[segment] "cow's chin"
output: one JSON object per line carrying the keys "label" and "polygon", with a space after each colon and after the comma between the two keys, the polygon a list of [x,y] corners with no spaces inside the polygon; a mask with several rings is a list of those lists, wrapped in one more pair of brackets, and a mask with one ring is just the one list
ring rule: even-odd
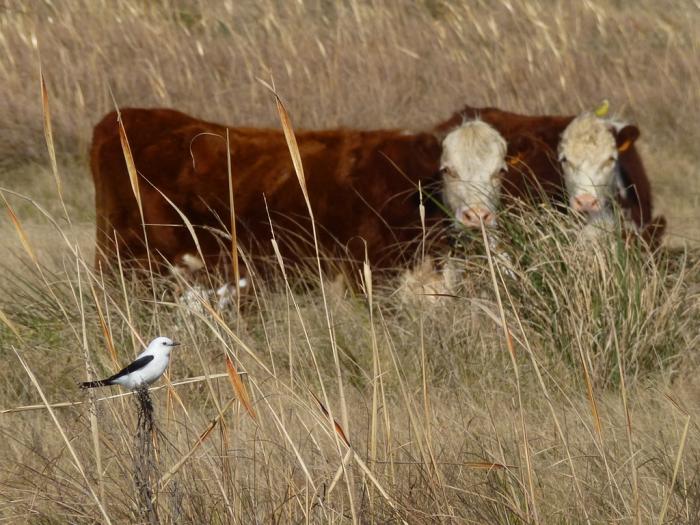
{"label": "cow's chin", "polygon": [[589,214],[587,223],[612,223],[614,216],[612,210],[609,206],[605,206],[600,210],[596,211]]}
{"label": "cow's chin", "polygon": [[584,222],[579,232],[578,236],[579,240],[584,242],[600,240],[606,238],[611,232],[615,231],[615,217],[610,209],[604,208],[602,210],[587,214],[583,218]]}
{"label": "cow's chin", "polygon": [[606,241],[612,239],[611,235],[614,231],[615,227],[613,222],[607,220],[601,219],[592,223],[586,223],[580,230],[577,236],[578,242],[582,243],[583,246]]}
{"label": "cow's chin", "polygon": [[607,226],[613,223],[614,219],[612,211],[607,205],[598,210],[586,212],[575,212],[581,218],[583,223],[587,226]]}
{"label": "cow's chin", "polygon": [[[481,224],[473,221],[464,221],[458,214],[454,218],[458,228],[474,232],[481,232]],[[490,230],[495,229],[498,225],[495,216],[493,219],[483,222],[484,227],[486,230]]]}

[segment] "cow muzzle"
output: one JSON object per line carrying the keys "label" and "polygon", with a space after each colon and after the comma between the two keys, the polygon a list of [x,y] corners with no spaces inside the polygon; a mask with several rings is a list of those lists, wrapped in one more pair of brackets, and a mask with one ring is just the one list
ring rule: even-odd
{"label": "cow muzzle", "polygon": [[574,211],[584,214],[594,214],[600,212],[602,208],[600,199],[589,193],[573,196],[570,200],[570,205]]}
{"label": "cow muzzle", "polygon": [[466,227],[472,229],[479,229],[482,222],[487,227],[494,227],[496,224],[496,214],[487,208],[482,206],[472,206],[468,207],[464,206],[458,209],[456,215],[459,222]]}

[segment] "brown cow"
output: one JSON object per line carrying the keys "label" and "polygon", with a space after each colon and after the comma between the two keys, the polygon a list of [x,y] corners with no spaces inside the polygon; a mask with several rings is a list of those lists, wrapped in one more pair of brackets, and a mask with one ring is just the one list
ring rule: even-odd
{"label": "brown cow", "polygon": [[[392,130],[366,131],[347,130],[299,131],[296,135],[322,251],[326,257],[363,261],[366,252],[374,268],[392,268],[413,259],[423,233],[419,209],[419,182],[432,196],[424,196],[426,230],[438,230],[443,222],[450,224],[445,207],[458,216],[463,205],[478,203],[480,198],[468,189],[482,187],[478,180],[492,181],[504,167],[506,144],[493,128],[480,121],[461,123],[445,134],[445,153],[434,133],[411,134]],[[188,266],[198,249],[175,208],[162,195],[166,196],[193,224],[206,264],[216,263],[229,250],[216,231],[227,230],[230,216],[227,167],[226,128],[167,109],[123,109],[121,117],[137,169],[148,245],[153,261]],[[282,131],[268,129],[230,128],[229,139],[238,242],[245,252],[258,256],[271,256],[271,225],[286,258],[297,263],[314,256],[309,215]],[[97,261],[112,261],[117,247],[122,258],[145,265],[147,250],[137,204],[131,187],[118,133],[117,112],[111,112],[95,127],[90,162],[96,189],[97,231]],[[452,168],[439,171],[441,156]],[[465,154],[464,143],[472,146],[476,155]],[[440,193],[444,193],[446,206],[440,206]]]}
{"label": "brown cow", "polygon": [[[654,218],[650,184],[634,142],[640,134],[637,127],[597,117],[590,113],[574,116],[527,116],[492,108],[478,108],[467,106],[435,129],[444,133],[466,119],[479,118],[493,126],[508,141],[508,156],[519,160],[521,169],[510,170],[504,175],[501,192],[505,198],[540,199],[543,192],[549,200],[561,209],[572,208],[583,213],[594,214],[605,208],[605,192],[614,193],[612,186],[617,186],[616,200],[622,210],[647,242],[654,246],[659,243],[667,222],[663,216]],[[573,166],[570,157],[576,156],[577,165]],[[532,191],[539,187],[542,192]]]}
{"label": "brown cow", "polygon": [[[576,119],[572,117],[531,117],[489,108],[465,108],[429,133],[410,134],[394,130],[372,131],[338,130],[297,132],[297,138],[324,256],[363,261],[365,249],[374,268],[391,268],[411,260],[424,232],[418,212],[418,182],[434,197],[425,197],[427,230],[438,230],[448,210],[464,226],[493,225],[500,198],[541,199],[540,188],[548,200],[567,208],[567,184],[558,159],[561,136]],[[162,196],[166,195],[193,223],[206,263],[216,263],[228,250],[216,231],[227,230],[229,215],[225,127],[165,109],[124,109],[121,114],[140,179],[140,188],[149,247],[154,261],[189,266],[197,249],[176,209]],[[298,262],[313,255],[308,214],[282,132],[276,130],[232,128],[229,133],[239,245],[254,255],[270,255],[271,221],[286,257]],[[145,263],[146,245],[138,209],[130,184],[118,135],[117,114],[112,111],[94,129],[91,162],[96,191],[98,260],[111,261],[117,247],[123,259]],[[635,147],[629,143],[619,155],[619,171],[625,190],[619,204],[650,237],[656,227],[663,231],[663,218],[652,221],[650,186]],[[506,146],[511,159],[519,160],[518,169],[505,170]],[[438,205],[442,196],[446,206]]]}

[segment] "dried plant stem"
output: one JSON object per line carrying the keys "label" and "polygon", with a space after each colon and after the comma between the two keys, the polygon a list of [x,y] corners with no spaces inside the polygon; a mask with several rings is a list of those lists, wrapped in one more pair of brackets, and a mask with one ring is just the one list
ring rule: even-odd
{"label": "dried plant stem", "polygon": [[135,446],[133,471],[136,500],[138,504],[138,511],[142,520],[152,525],[156,525],[160,523],[155,502],[157,485],[157,464],[154,449],[155,427],[154,409],[147,386],[142,386],[135,390],[135,397],[137,408],[137,426],[134,441]]}
{"label": "dried plant stem", "polygon": [[511,335],[506,321],[505,312],[502,302],[493,259],[491,252],[489,240],[483,222],[481,222],[481,229],[483,241],[485,248],[494,291],[497,301],[501,322],[501,326],[504,333],[504,337],[511,360],[516,382],[516,392],[520,417],[520,424],[522,435],[522,447],[525,459],[526,469],[528,479],[529,497],[529,507],[534,523],[539,522],[535,497],[533,473],[530,448],[525,420],[519,369]]}

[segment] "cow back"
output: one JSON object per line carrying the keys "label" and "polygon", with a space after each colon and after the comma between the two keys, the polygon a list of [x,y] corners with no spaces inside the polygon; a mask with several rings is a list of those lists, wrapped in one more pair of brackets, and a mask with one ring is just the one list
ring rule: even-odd
{"label": "cow back", "polygon": [[[137,203],[132,191],[118,135],[115,113],[110,113],[95,128],[91,158],[96,191],[98,261],[109,259],[118,251],[126,259],[144,265],[149,252],[153,261],[173,264],[186,253],[197,254],[198,248],[208,264],[219,263],[230,250],[230,241],[220,233],[230,231],[229,180],[227,165],[226,126],[202,121],[172,110],[124,109],[121,115],[139,177],[139,185],[146,228],[142,227]],[[340,130],[300,131],[296,135],[321,251],[326,256],[362,261],[366,253],[374,266],[390,268],[410,256],[421,233],[417,190],[419,182],[430,189],[436,185],[440,146],[433,134],[408,134],[397,131]],[[315,252],[309,213],[283,134],[278,130],[238,127],[227,130],[239,246],[255,257],[263,258],[272,256],[270,237],[275,234],[286,258],[293,263],[312,259]],[[428,225],[438,222],[442,212],[436,207],[429,207]],[[181,213],[185,215],[197,233],[196,244],[185,225]]]}

